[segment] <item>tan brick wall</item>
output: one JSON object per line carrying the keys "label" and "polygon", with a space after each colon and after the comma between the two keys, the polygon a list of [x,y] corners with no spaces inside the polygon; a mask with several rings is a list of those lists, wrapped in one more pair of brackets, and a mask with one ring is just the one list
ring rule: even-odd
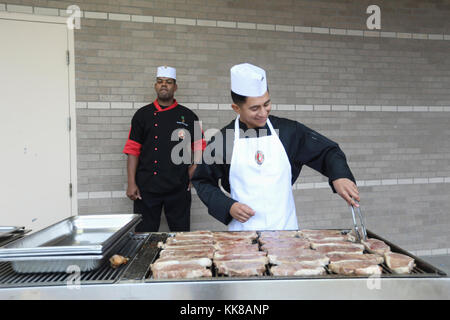
{"label": "tan brick wall", "polygon": [[[266,68],[274,109],[273,114],[298,120],[337,141],[345,152],[355,176],[362,183],[360,187],[368,228],[411,250],[428,254],[435,249],[449,248],[450,217],[449,213],[450,151],[449,137],[450,109],[450,5],[449,1],[378,1],[381,11],[381,31],[367,31],[365,10],[372,1],[278,1],[225,1],[219,0],[175,1],[93,0],[77,1],[36,1],[17,0],[4,2],[0,9],[49,14],[55,13],[41,8],[59,8],[59,15],[70,5],[77,4],[84,13],[80,29],[75,32],[79,210],[81,214],[91,213],[132,212],[131,202],[122,196],[126,186],[126,158],[121,153],[129,128],[131,118],[137,108],[154,99],[153,84],[156,67],[161,64],[177,67],[179,89],[176,96],[180,103],[190,106],[201,118],[205,129],[221,128],[235,116],[227,107],[229,103],[229,68],[234,64],[246,61]],[[351,215],[345,203],[326,188],[315,188],[313,184],[327,181],[309,168],[304,168],[294,192],[301,227],[351,227]],[[192,209],[192,229],[225,229],[209,215],[203,205],[194,194]],[[163,223],[162,230],[167,230],[167,225]]]}

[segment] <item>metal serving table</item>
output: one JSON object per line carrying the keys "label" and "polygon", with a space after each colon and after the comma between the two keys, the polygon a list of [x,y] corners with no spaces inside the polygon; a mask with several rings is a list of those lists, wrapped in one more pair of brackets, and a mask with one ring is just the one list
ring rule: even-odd
{"label": "metal serving table", "polygon": [[[63,274],[45,274],[25,275],[15,273],[7,263],[0,264],[0,299],[121,299],[206,300],[266,300],[317,299],[450,299],[450,278],[443,272],[417,257],[412,256],[416,261],[416,266],[410,275],[397,275],[389,272],[388,266],[383,266],[383,275],[368,277],[357,276],[353,277],[335,275],[329,272],[325,275],[312,277],[276,277],[270,276],[241,278],[217,277],[188,280],[158,280],[152,279],[149,266],[158,256],[157,242],[166,240],[167,234],[159,233],[130,235],[129,241],[125,240],[118,253],[131,258],[129,263],[113,270],[106,264],[97,270],[81,274],[77,283],[72,275]],[[412,255],[404,250],[368,231],[369,237],[377,238],[384,241],[391,246],[392,251]]]}

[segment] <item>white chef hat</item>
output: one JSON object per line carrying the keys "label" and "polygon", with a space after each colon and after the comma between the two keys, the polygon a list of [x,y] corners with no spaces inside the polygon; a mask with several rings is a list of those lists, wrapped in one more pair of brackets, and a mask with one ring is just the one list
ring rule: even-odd
{"label": "white chef hat", "polygon": [[248,63],[243,63],[234,66],[230,69],[231,79],[231,91],[237,94],[247,97],[259,97],[265,94],[267,90],[267,84],[266,73],[263,69]]}
{"label": "white chef hat", "polygon": [[176,69],[171,67],[165,66],[161,66],[157,68],[157,73],[156,77],[165,77],[169,78],[176,79]]}

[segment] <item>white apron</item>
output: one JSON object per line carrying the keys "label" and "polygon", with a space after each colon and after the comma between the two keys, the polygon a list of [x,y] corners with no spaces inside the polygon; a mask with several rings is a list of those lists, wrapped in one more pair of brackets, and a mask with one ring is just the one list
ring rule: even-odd
{"label": "white apron", "polygon": [[235,121],[235,130],[234,145],[231,162],[229,179],[232,199],[247,205],[255,211],[255,215],[246,222],[242,223],[234,219],[229,224],[228,231],[253,230],[298,230],[295,205],[291,184],[291,166],[285,150],[269,119],[267,121],[271,134],[263,137],[255,138],[240,138],[239,131],[239,115]]}

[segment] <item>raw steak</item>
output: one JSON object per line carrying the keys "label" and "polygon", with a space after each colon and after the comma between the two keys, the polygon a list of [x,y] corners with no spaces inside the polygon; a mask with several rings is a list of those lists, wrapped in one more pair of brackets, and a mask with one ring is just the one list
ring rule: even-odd
{"label": "raw steak", "polygon": [[171,237],[166,240],[165,244],[170,245],[188,245],[207,244],[213,244],[213,242],[212,238],[194,239],[184,240],[186,239],[181,239],[181,240],[175,237]]}
{"label": "raw steak", "polygon": [[329,264],[328,267],[331,271],[337,274],[348,275],[378,275],[382,273],[382,268],[378,265],[370,261],[343,261],[339,262],[334,262]]}
{"label": "raw steak", "polygon": [[311,255],[297,256],[292,256],[274,255],[270,254],[268,255],[269,261],[270,263],[274,265],[279,265],[295,263],[300,263],[317,266],[323,266],[328,264],[329,260],[325,255],[319,254],[320,256]]}
{"label": "raw steak", "polygon": [[170,265],[184,265],[188,264],[189,265],[194,264],[199,265],[203,267],[210,267],[212,264],[212,260],[207,258],[203,258],[181,257],[164,257],[156,260],[151,266],[152,266],[152,270],[156,270],[164,268]]}
{"label": "raw steak", "polygon": [[266,257],[268,253],[261,251],[252,252],[244,253],[230,253],[227,251],[216,251],[214,254],[214,260],[232,260],[247,259],[255,257]]}
{"label": "raw steak", "polygon": [[182,251],[164,250],[160,252],[160,258],[164,258],[168,257],[173,258],[183,257],[194,258],[205,258],[212,259],[214,255],[214,251],[207,252],[201,251]]}
{"label": "raw steak", "polygon": [[244,244],[215,244],[216,251],[217,250],[225,251],[242,252],[255,251],[259,251],[258,245]]}
{"label": "raw steak", "polygon": [[206,249],[196,249],[192,250],[186,249],[172,249],[162,250],[160,253],[160,257],[164,257],[171,256],[169,257],[178,256],[201,257],[203,257],[212,258],[214,254],[215,249],[213,248],[208,248]]}
{"label": "raw steak", "polygon": [[312,236],[310,237],[327,236],[337,236],[342,235],[342,232],[340,230],[322,229],[315,229],[317,230],[311,229],[306,229],[302,230],[299,230],[298,233],[304,237],[306,238]]}
{"label": "raw steak", "polygon": [[260,237],[259,242],[264,245],[267,244],[295,244],[293,243],[302,244],[309,244],[309,241],[305,239],[299,238],[261,238]]}
{"label": "raw steak", "polygon": [[266,269],[266,264],[259,262],[249,262],[227,261],[216,261],[215,264],[217,268],[218,274],[226,275],[231,276],[262,276]]}
{"label": "raw steak", "polygon": [[384,258],[382,256],[375,254],[330,254],[332,255],[328,255],[330,262],[351,261],[370,261],[375,264],[380,264],[384,262]]}
{"label": "raw steak", "polygon": [[415,265],[415,260],[412,258],[402,254],[389,252],[384,255],[387,266],[395,273],[398,274],[404,274],[411,273],[411,272]]}
{"label": "raw steak", "polygon": [[334,245],[323,245],[325,246],[321,246],[317,247],[316,251],[327,255],[334,254],[361,254],[363,253],[363,249],[359,247],[354,247]]}
{"label": "raw steak", "polygon": [[184,279],[193,278],[208,277],[212,277],[212,273],[210,269],[207,269],[199,265],[193,264],[186,264],[184,265],[170,265],[164,268],[152,270],[152,277],[155,279],[168,279],[177,278]]}
{"label": "raw steak", "polygon": [[279,250],[298,249],[308,249],[310,248],[309,243],[307,244],[283,244],[279,245],[271,244],[267,244],[263,246],[261,246],[261,250],[269,252],[275,250]]}
{"label": "raw steak", "polygon": [[312,241],[311,244],[311,248],[316,249],[321,246],[340,246],[358,248],[364,250],[364,245],[347,241],[336,241],[323,240],[319,241]]}
{"label": "raw steak", "polygon": [[271,275],[276,276],[302,276],[321,275],[325,274],[326,270],[321,266],[314,266],[298,262],[299,263],[293,263],[285,264],[277,266],[271,266],[270,271]]}
{"label": "raw steak", "polygon": [[164,244],[163,243],[162,248],[167,250],[171,249],[178,250],[206,250],[211,248],[213,249],[215,248],[213,244],[194,244],[186,245],[168,244]]}
{"label": "raw steak", "polygon": [[377,239],[367,239],[367,241],[362,240],[361,242],[364,246],[368,252],[383,255],[391,251],[389,246],[382,241]]}

